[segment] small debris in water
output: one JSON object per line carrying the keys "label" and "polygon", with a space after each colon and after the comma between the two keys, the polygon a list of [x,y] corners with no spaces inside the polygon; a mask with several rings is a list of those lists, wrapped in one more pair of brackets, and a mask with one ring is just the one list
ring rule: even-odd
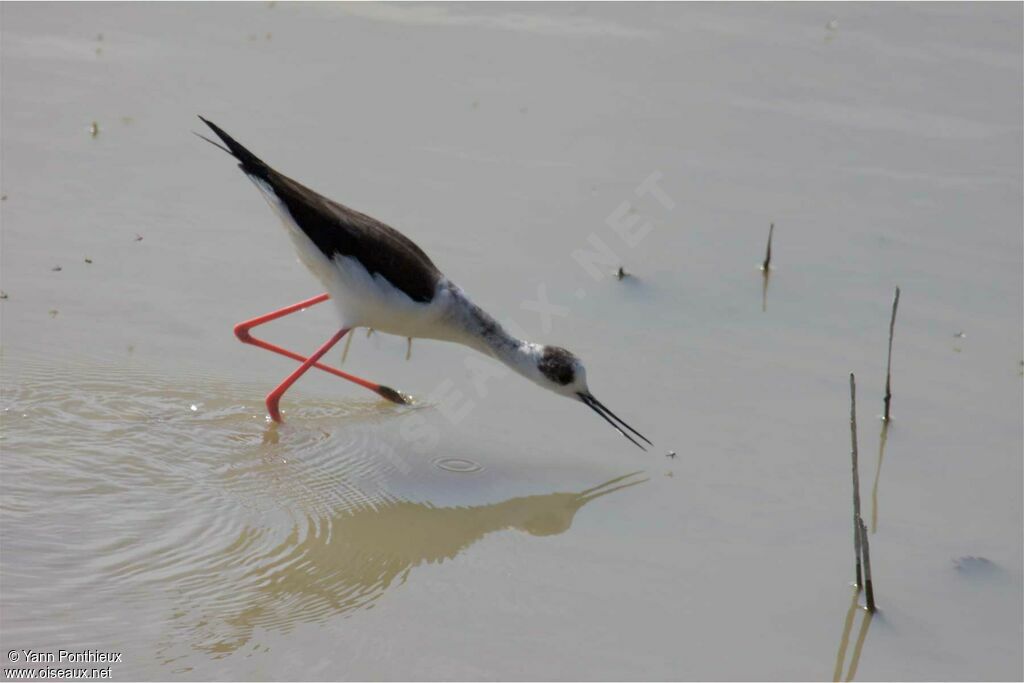
{"label": "small debris in water", "polygon": [[90,126],[90,133],[93,138],[97,137],[99,133],[99,126],[97,121],[93,121]]}
{"label": "small debris in water", "polygon": [[966,333],[962,331],[959,331],[954,334],[954,338],[965,338],[967,337]]}
{"label": "small debris in water", "polygon": [[627,277],[631,277],[631,274],[624,270],[624,269],[621,265],[615,274],[618,280],[622,280]]}
{"label": "small debris in water", "polygon": [[6,201],[8,197],[7,193],[2,195],[0,195],[0,201]]}
{"label": "small debris in water", "polygon": [[995,572],[998,568],[996,564],[987,558],[980,556],[963,556],[952,560],[957,571],[964,573],[977,574],[987,574]]}
{"label": "small debris in water", "polygon": [[58,272],[62,271],[62,267],[60,265],[56,265],[50,269],[54,272]]}
{"label": "small debris in water", "polygon": [[95,51],[96,56],[102,56],[103,52],[103,51],[102,47],[97,47],[96,46]]}
{"label": "small debris in water", "polygon": [[48,311],[50,318],[55,318],[58,314],[58,310],[56,309],[52,309]]}
{"label": "small debris in water", "polygon": [[827,22],[825,26],[826,30],[834,31],[838,29],[839,23],[837,19],[832,19]]}
{"label": "small debris in water", "polygon": [[0,300],[5,300],[9,298],[7,293],[1,290],[0,291]]}
{"label": "small debris in water", "polygon": [[84,262],[87,264],[92,264],[93,262],[93,260],[91,258],[87,257],[85,257]]}
{"label": "small debris in water", "polygon": [[672,458],[674,459],[677,455],[675,451],[669,451],[666,453],[666,457]]}
{"label": "small debris in water", "polygon": [[135,350],[135,348],[134,344],[128,344],[126,348],[128,354],[133,354]]}
{"label": "small debris in water", "polygon": [[195,412],[199,411],[197,405],[193,404],[191,404],[190,407],[190,411]]}
{"label": "small debris in water", "polygon": [[367,328],[366,335],[367,339],[368,338],[373,334],[374,330],[373,328]]}
{"label": "small debris in water", "polygon": [[411,357],[412,339],[412,337],[408,337],[407,340],[407,346],[406,361],[409,361]]}
{"label": "small debris in water", "polygon": [[664,476],[671,478],[674,478],[674,475],[672,471],[667,471]]}
{"label": "small debris in water", "polygon": [[141,234],[136,233],[135,239],[134,241],[138,242],[143,240],[143,236],[139,235]]}

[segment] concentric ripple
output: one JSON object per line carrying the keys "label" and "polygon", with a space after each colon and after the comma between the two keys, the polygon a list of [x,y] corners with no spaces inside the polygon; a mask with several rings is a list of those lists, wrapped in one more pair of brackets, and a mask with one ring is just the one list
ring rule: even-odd
{"label": "concentric ripple", "polygon": [[[626,476],[581,492],[520,497],[489,505],[445,507],[407,500],[392,493],[394,480],[408,476],[408,464],[394,455],[399,447],[387,440],[410,409],[379,401],[320,402],[289,396],[291,422],[282,426],[266,424],[262,405],[245,404],[233,396],[260,396],[259,391],[202,378],[169,379],[130,367],[62,367],[19,361],[16,373],[6,358],[0,404],[3,482],[0,566],[4,577],[3,630],[14,642],[73,642],[82,647],[125,643],[126,637],[159,644],[159,662],[170,666],[198,651],[219,658],[251,643],[258,629],[290,630],[298,622],[313,623],[369,607],[390,587],[403,583],[414,566],[445,561],[493,530],[514,529],[545,536],[568,529],[577,510],[590,500],[640,481]],[[434,465],[452,472],[481,472],[480,464],[464,458],[442,458]]]}
{"label": "concentric ripple", "polygon": [[[43,363],[19,363],[16,375],[6,362],[2,400],[4,491],[2,536],[6,634],[49,621],[39,606],[53,605],[52,624],[67,622],[57,612],[78,607],[84,614],[106,602],[131,602],[134,597],[176,593],[180,603],[173,609],[182,628],[192,631],[212,613],[243,615],[252,592],[279,586],[292,593],[284,577],[301,576],[315,549],[329,546],[336,518],[391,503],[384,483],[396,466],[389,458],[374,458],[374,424],[401,415],[401,410],[376,400],[328,404],[297,400],[291,402],[295,425],[267,425],[262,405],[247,405],[229,397],[257,393],[194,378],[174,383],[131,368],[81,367],[55,369]],[[373,579],[355,583],[328,601],[339,611],[373,599],[387,583]],[[231,639],[209,633],[194,645],[215,650]],[[277,605],[282,615],[290,613],[287,600]],[[190,614],[192,606],[202,606],[204,614]],[[252,626],[269,619],[252,615]]]}
{"label": "concentric ripple", "polygon": [[482,465],[471,460],[462,458],[449,457],[447,458],[440,458],[433,461],[435,466],[446,471],[460,473],[474,473],[483,470]]}

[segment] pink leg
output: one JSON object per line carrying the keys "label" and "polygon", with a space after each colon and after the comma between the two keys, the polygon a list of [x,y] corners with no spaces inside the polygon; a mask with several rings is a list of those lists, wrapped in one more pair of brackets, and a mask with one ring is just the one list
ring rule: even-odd
{"label": "pink leg", "polygon": [[282,382],[265,397],[266,405],[271,418],[276,422],[282,422],[278,406],[280,398],[291,385],[296,381],[340,340],[349,332],[349,328],[342,328],[319,348]]}
{"label": "pink leg", "polygon": [[388,387],[363,379],[327,365],[319,363],[319,359],[347,333],[347,329],[341,330],[309,358],[252,336],[250,332],[252,328],[327,300],[330,296],[325,293],[238,324],[234,328],[235,335],[241,341],[285,356],[304,363],[267,396],[267,406],[273,420],[277,422],[281,421],[278,405],[281,396],[295,381],[312,366],[325,371],[369,389],[386,399],[401,404],[407,403],[406,399],[398,392]]}

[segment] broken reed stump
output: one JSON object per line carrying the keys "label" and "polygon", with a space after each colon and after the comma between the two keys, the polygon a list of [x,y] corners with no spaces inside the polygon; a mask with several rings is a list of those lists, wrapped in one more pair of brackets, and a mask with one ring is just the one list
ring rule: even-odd
{"label": "broken reed stump", "polygon": [[865,584],[866,606],[869,612],[873,613],[876,609],[873,590],[873,586],[871,568],[868,536],[866,526],[862,519],[858,518],[858,524],[864,563],[864,578]]}
{"label": "broken reed stump", "polygon": [[856,408],[855,404],[856,396],[855,378],[854,374],[850,372],[850,388],[851,402],[850,419],[852,451],[851,449],[853,493],[853,519],[856,577],[856,585],[859,589],[862,585],[861,543],[860,524],[860,504],[857,437],[856,416]]}
{"label": "broken reed stump", "polygon": [[894,328],[900,295],[900,288],[896,286],[892,310],[889,333],[888,354],[887,370],[884,403],[884,409],[883,420],[889,421],[890,417],[891,389],[891,368]]}
{"label": "broken reed stump", "polygon": [[762,270],[766,272],[770,269],[772,240],[774,228],[774,223],[771,223],[767,245],[765,258],[762,265]]}

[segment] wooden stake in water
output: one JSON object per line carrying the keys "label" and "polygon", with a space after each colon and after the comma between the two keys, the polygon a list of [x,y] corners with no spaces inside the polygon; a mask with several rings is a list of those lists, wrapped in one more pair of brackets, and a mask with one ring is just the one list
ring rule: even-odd
{"label": "wooden stake in water", "polygon": [[850,379],[851,409],[850,418],[852,449],[851,453],[852,463],[853,505],[853,521],[856,575],[856,584],[858,588],[862,586],[861,544],[860,523],[860,504],[857,437],[855,396],[855,376],[851,372]]}
{"label": "wooden stake in water", "polygon": [[872,613],[876,611],[873,589],[868,536],[866,526],[862,520],[858,518],[858,528],[861,539],[861,544],[864,563],[864,573],[866,604],[868,611]]}
{"label": "wooden stake in water", "polygon": [[766,255],[762,265],[762,270],[767,272],[770,269],[772,240],[774,228],[774,223],[771,223],[770,226],[769,236],[767,244]]}
{"label": "wooden stake in water", "polygon": [[892,310],[889,333],[888,356],[886,382],[884,401],[884,412],[883,419],[887,422],[890,418],[891,386],[891,368],[894,328],[900,295],[900,288],[896,287]]}

